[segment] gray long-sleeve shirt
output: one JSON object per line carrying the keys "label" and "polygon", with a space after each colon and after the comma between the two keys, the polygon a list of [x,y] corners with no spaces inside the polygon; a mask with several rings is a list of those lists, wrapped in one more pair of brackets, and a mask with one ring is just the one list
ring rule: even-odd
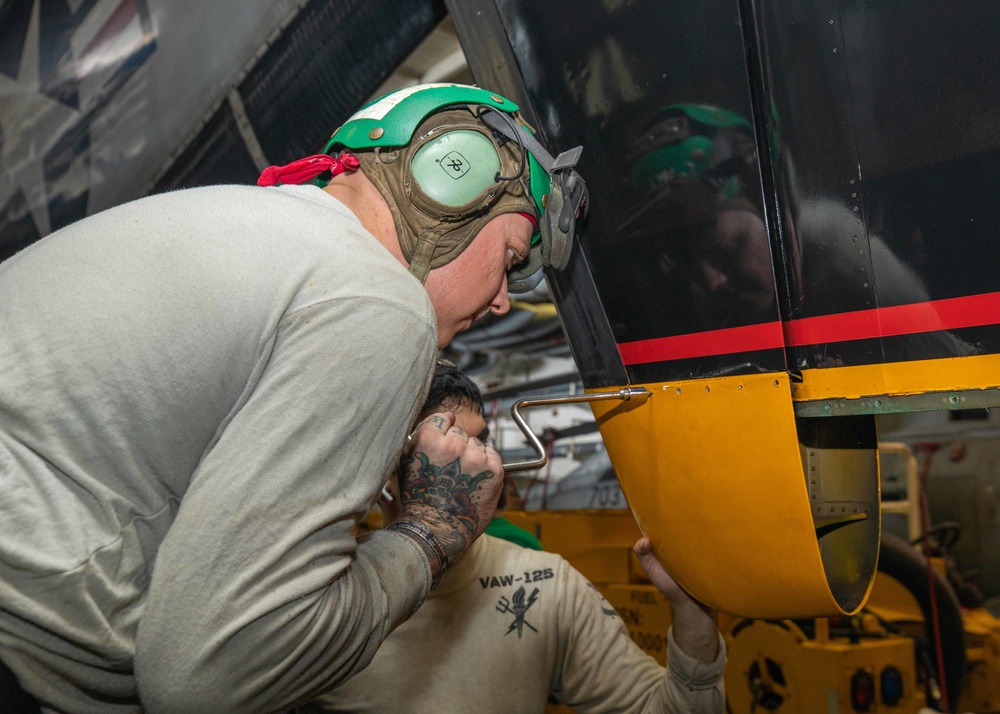
{"label": "gray long-sleeve shirt", "polygon": [[328,712],[363,714],[474,712],[481,714],[544,711],[549,693],[581,714],[722,714],[725,705],[723,677],[727,653],[721,635],[716,661],[706,664],[684,653],[668,633],[668,668],[662,667],[632,641],[621,618],[593,586],[561,556],[529,549],[486,535],[477,540],[456,567],[448,572],[417,613],[390,635],[369,666],[345,684],[297,710],[301,714]]}
{"label": "gray long-sleeve shirt", "polygon": [[352,536],[352,524],[367,512],[393,461],[428,382],[436,346],[434,313],[425,291],[343,205],[316,187],[213,187],[153,196],[107,211],[59,231],[0,265],[0,656],[45,706],[58,711],[270,711],[307,699],[365,666],[384,637],[419,605],[429,586],[430,572],[419,546],[405,536],[381,532],[358,546]]}

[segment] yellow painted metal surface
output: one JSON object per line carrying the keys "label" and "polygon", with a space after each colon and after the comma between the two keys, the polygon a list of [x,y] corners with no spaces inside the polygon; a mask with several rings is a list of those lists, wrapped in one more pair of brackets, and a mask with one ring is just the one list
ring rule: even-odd
{"label": "yellow painted metal surface", "polygon": [[[810,640],[794,622],[749,621],[723,615],[719,622],[728,648],[728,663],[725,676],[729,711],[745,713],[769,711],[762,700],[767,692],[782,699],[776,711],[786,714],[806,714],[852,712],[850,701],[850,679],[860,668],[872,675],[876,683],[876,699],[868,711],[889,714],[915,714],[925,705],[926,699],[918,684],[913,641],[906,637],[885,636],[853,642],[843,637],[830,637],[829,623],[825,618],[814,621],[817,637]],[[611,584],[602,590],[625,624],[633,641],[663,665],[666,660],[666,633],[673,619],[669,601],[652,586],[644,584]],[[881,700],[879,676],[886,666],[898,668],[903,682],[903,698],[891,707]]]}
{"label": "yellow painted metal surface", "polygon": [[866,609],[876,614],[885,621],[897,623],[923,623],[924,619],[920,604],[910,591],[896,579],[880,572],[876,576],[873,587],[866,605]]}
{"label": "yellow painted metal surface", "polygon": [[795,402],[840,398],[850,399],[878,395],[910,395],[932,392],[985,389],[1000,386],[1000,355],[981,355],[968,357],[888,363],[872,365],[803,370],[802,381],[794,386],[793,397]]}
{"label": "yellow painted metal surface", "polygon": [[1000,712],[1000,620],[984,609],[979,608],[963,612],[963,623],[965,632],[968,667],[958,707],[958,711],[991,712]]}
{"label": "yellow painted metal surface", "polygon": [[[642,531],[650,536],[660,560],[683,587],[704,602],[725,612],[758,619],[800,618],[845,613],[828,584],[815,528],[792,407],[791,390],[787,375],[774,373],[646,385],[653,395],[642,404],[627,402],[593,402],[591,406],[629,504]],[[864,596],[870,589],[875,565],[872,557],[872,573],[854,573]],[[861,559],[847,548],[832,555],[847,567]],[[865,600],[861,596],[849,611],[856,612]]]}
{"label": "yellow painted metal surface", "polygon": [[537,535],[545,550],[560,554],[593,583],[600,584],[617,582],[626,583],[632,579],[637,562],[633,562],[632,547],[641,534],[630,512],[626,510],[578,510],[565,512],[553,511],[538,511],[526,512],[506,511],[502,514],[508,521]]}
{"label": "yellow painted metal surface", "polygon": [[[761,705],[763,696],[780,697],[780,704],[776,710],[784,714],[825,714],[829,712],[853,712],[850,702],[850,679],[859,670],[865,670],[874,678],[876,685],[875,701],[867,711],[873,714],[915,714],[925,705],[925,697],[917,685],[913,641],[905,637],[888,637],[851,643],[846,639],[810,640],[791,622],[736,621],[723,631],[729,653],[725,681],[729,711],[736,714],[766,711]],[[879,687],[880,674],[886,666],[893,666],[901,672],[903,683],[903,699],[890,708],[882,702]]]}

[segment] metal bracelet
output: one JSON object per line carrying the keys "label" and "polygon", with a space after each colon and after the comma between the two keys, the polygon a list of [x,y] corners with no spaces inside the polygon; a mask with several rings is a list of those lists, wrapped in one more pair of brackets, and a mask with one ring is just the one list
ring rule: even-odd
{"label": "metal bracelet", "polygon": [[439,566],[438,577],[432,581],[432,588],[436,586],[440,581],[450,564],[447,552],[439,538],[428,528],[420,522],[409,520],[397,520],[387,526],[386,530],[406,530],[418,536],[425,541],[437,558]]}

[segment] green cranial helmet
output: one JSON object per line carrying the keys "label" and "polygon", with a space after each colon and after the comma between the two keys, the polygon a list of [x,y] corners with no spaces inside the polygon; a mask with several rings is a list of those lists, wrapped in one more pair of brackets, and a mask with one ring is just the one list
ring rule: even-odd
{"label": "green cranial helmet", "polygon": [[632,148],[632,183],[638,188],[647,190],[656,188],[677,179],[699,179],[712,184],[715,191],[729,199],[739,192],[739,176],[754,148],[752,128],[745,118],[726,109],[702,104],[674,104],[663,108],[651,120]]}
{"label": "green cranial helmet", "polygon": [[403,255],[410,264],[410,271],[423,282],[430,270],[448,263],[462,253],[490,220],[503,213],[516,212],[530,215],[538,226],[528,259],[508,272],[508,287],[513,293],[529,290],[539,282],[543,265],[561,269],[568,263],[577,217],[585,203],[586,186],[574,168],[581,152],[580,146],[553,158],[537,141],[510,100],[480,88],[454,84],[424,84],[397,90],[368,104],[352,116],[333,135],[325,147],[326,154],[347,151],[357,156],[365,173],[382,194],[392,212]]}

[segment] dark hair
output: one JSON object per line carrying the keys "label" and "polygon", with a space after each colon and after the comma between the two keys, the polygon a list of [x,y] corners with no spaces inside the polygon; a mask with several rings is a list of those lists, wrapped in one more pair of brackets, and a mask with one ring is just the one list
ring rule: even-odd
{"label": "dark hair", "polygon": [[429,392],[420,413],[425,414],[439,407],[447,408],[460,405],[474,407],[477,412],[483,414],[484,408],[481,391],[477,385],[454,365],[438,362],[436,366],[434,375]]}

